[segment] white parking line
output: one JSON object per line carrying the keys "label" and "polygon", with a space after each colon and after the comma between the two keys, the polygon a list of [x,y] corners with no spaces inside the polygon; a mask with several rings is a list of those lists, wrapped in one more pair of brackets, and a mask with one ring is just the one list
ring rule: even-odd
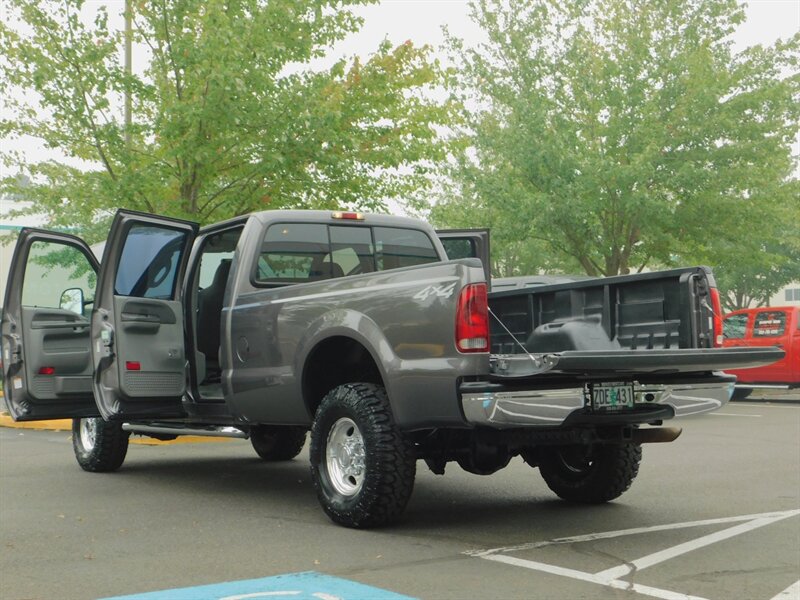
{"label": "white parking line", "polygon": [[799,580],[777,595],[770,600],[797,600],[800,596],[800,580]]}
{"label": "white parking line", "polygon": [[727,406],[732,408],[734,407],[756,408],[768,410],[769,409],[777,409],[796,410],[800,409],[800,405],[796,404],[781,403],[777,403],[749,404],[743,404],[738,402],[734,404],[728,404]]}
{"label": "white parking line", "polygon": [[[800,514],[800,510],[775,512],[637,528],[561,538],[553,540],[465,553],[483,559],[525,568],[617,589],[630,591],[664,600],[705,600],[698,597],[621,580],[620,578],[687,553]],[[654,553],[630,562],[596,573],[590,573],[506,555],[510,552],[537,549],[551,545],[607,539],[637,534],[734,522],[741,524]],[[795,600],[800,590],[800,580],[771,600]]]}
{"label": "white parking line", "polygon": [[602,579],[614,580],[627,575],[633,572],[642,570],[646,568],[706,546],[719,542],[799,514],[800,509],[775,516],[763,517],[720,531],[711,534],[646,556],[620,566],[597,573],[596,575]]}
{"label": "white parking line", "polygon": [[763,415],[745,414],[725,413],[713,412],[709,413],[709,415],[714,416],[723,416],[738,417],[761,418]]}
{"label": "white parking line", "polygon": [[[683,522],[597,533],[559,538],[547,541],[529,543],[512,546],[476,551],[468,551],[464,553],[479,557],[490,554],[507,553],[534,549],[557,544],[567,544],[613,538],[644,533],[656,532],[695,527],[750,521],[763,518],[781,517],[793,515],[786,515],[786,511],[774,512],[745,515],[701,520],[689,522]],[[800,511],[788,511],[796,514]]]}

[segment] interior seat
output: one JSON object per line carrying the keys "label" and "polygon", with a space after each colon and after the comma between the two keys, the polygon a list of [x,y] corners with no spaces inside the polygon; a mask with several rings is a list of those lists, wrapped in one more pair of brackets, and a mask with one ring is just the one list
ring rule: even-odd
{"label": "interior seat", "polygon": [[211,285],[198,292],[197,349],[206,356],[206,364],[209,374],[209,378],[219,374],[219,357],[221,326],[221,317],[224,295],[231,266],[231,259],[223,259],[217,267]]}

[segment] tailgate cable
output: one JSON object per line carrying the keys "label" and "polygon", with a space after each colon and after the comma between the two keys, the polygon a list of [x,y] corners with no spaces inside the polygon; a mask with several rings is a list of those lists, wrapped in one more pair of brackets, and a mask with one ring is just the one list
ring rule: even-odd
{"label": "tailgate cable", "polygon": [[487,307],[489,313],[499,324],[503,329],[531,360],[536,369],[540,369],[544,366],[543,355],[536,355],[529,352],[528,350],[518,339],[505,325],[501,320],[494,312],[491,307]]}

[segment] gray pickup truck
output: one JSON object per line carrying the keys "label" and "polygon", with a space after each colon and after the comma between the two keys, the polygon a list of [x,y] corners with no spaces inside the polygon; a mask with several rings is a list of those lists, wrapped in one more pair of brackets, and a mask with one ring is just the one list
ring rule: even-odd
{"label": "gray pickup truck", "polygon": [[402,514],[412,491],[418,460],[440,475],[451,460],[473,474],[492,474],[518,455],[538,470],[558,496],[574,502],[604,503],[624,493],[638,472],[642,443],[672,441],[681,430],[662,426],[663,420],[715,410],[729,401],[735,379],[719,369],[762,365],[782,357],[778,348],[721,348],[720,302],[709,269],[689,268],[630,276],[505,287],[489,293],[486,231],[436,232],[424,222],[401,217],[343,212],[271,211],[256,213],[199,229],[195,223],[120,210],[113,222],[100,263],[83,240],[68,234],[25,228],[18,239],[4,301],[2,332],[5,403],[15,420],[73,418],[73,446],[79,465],[88,472],[114,471],[122,465],[131,433],[168,440],[184,433],[249,438],[258,455],[269,461],[292,460],[303,448],[309,429],[311,473],[320,504],[334,522],[356,528],[390,523]]}

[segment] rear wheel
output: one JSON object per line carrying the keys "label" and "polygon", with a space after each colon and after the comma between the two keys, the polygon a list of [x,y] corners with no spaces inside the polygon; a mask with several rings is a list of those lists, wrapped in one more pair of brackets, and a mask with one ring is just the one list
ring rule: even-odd
{"label": "rear wheel", "polygon": [[735,388],[732,396],[732,400],[741,400],[745,399],[750,396],[753,391],[753,388]]}
{"label": "rear wheel", "polygon": [[632,443],[610,445],[578,445],[545,447],[541,449],[538,460],[540,471],[549,488],[560,497],[569,501],[583,503],[603,503],[617,498],[628,489],[637,475],[642,455],[641,445]]}
{"label": "rear wheel", "polygon": [[382,386],[373,384],[359,383],[339,386],[326,395],[317,412],[312,429],[310,450],[312,477],[319,501],[328,516],[335,522],[344,526],[363,528],[387,524],[397,519],[405,508],[413,488],[416,465],[414,446],[394,424],[388,399]]}
{"label": "rear wheel", "polygon": [[74,453],[78,463],[84,471],[95,472],[108,472],[118,470],[123,463],[127,452],[130,433],[122,430],[122,424],[115,422],[107,422],[100,418],[85,418],[81,419],[73,419],[72,432],[72,440]]}
{"label": "rear wheel", "polygon": [[305,445],[307,429],[302,427],[290,426],[264,426],[251,427],[250,434],[250,441],[257,454],[265,461],[286,461],[291,460],[297,456]]}

